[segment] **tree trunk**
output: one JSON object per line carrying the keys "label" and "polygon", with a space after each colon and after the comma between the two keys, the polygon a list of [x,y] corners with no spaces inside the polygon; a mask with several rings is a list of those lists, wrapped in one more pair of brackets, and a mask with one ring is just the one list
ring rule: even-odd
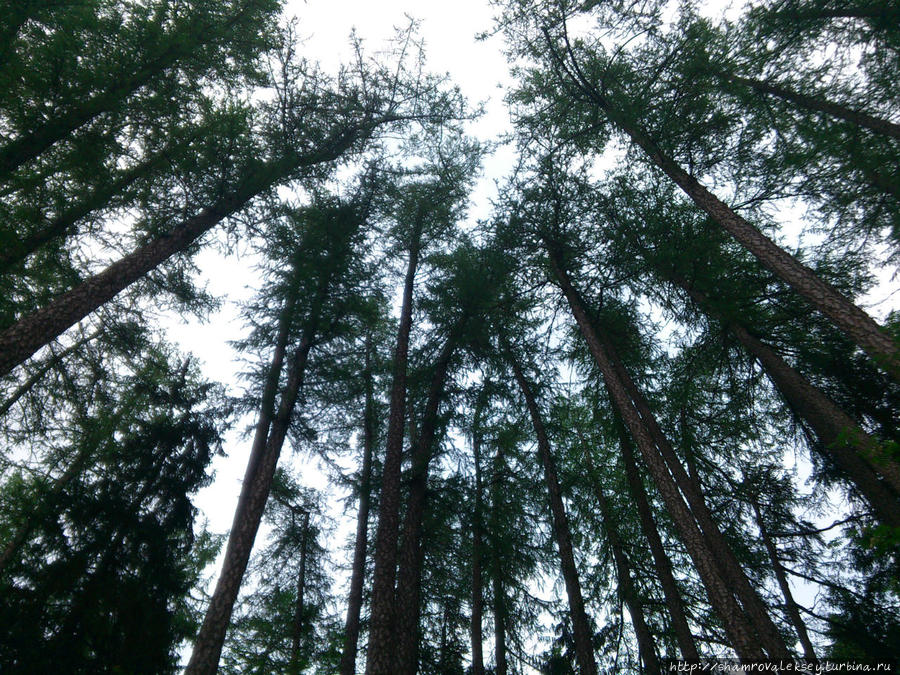
{"label": "tree trunk", "polygon": [[583,97],[605,113],[611,122],[627,135],[647,156],[660,169],[668,176],[704,211],[753,255],[766,268],[800,294],[873,358],[877,364],[900,381],[900,351],[891,336],[880,327],[875,321],[832,286],[818,277],[813,271],[785,251],[705,188],[702,184],[662,151],[640,126],[631,121],[585,78],[578,64],[573,59],[570,64],[552,42],[549,32],[544,33],[556,67],[561,69],[560,77],[567,78]]}
{"label": "tree trunk", "polygon": [[286,383],[276,415],[271,424],[267,442],[261,447],[254,447],[249,460],[219,579],[194,646],[190,661],[185,671],[186,675],[212,675],[216,672],[226,632],[269,494],[280,454],[303,380],[306,364],[313,337],[307,333],[293,354]]}
{"label": "tree trunk", "polygon": [[471,627],[472,675],[484,675],[482,618],[483,612],[483,587],[481,559],[483,554],[482,549],[482,520],[483,506],[482,502],[481,449],[481,433],[480,424],[481,410],[479,406],[475,412],[472,434],[472,443],[474,467],[475,487],[472,532],[472,584],[471,588],[472,598]]}
{"label": "tree trunk", "polygon": [[292,675],[300,675],[300,653],[305,607],[306,572],[309,524],[310,515],[307,510],[304,514],[304,520],[301,539],[301,548],[300,569],[297,582],[297,595],[295,607],[289,670]]}
{"label": "tree trunk", "polygon": [[367,675],[394,675],[392,669],[394,652],[393,615],[394,589],[397,561],[402,449],[406,402],[406,382],[409,340],[412,318],[413,290],[419,255],[418,232],[410,248],[394,357],[392,387],[377,529],[370,615],[369,641],[366,670]]}
{"label": "tree trunk", "polygon": [[[900,505],[896,496],[900,493],[900,466],[886,453],[877,440],[865,433],[854,420],[787,363],[769,346],[750,334],[745,327],[734,321],[724,321],[725,326],[758,362],[795,413],[808,424],[820,441],[823,453],[840,468],[868,501],[883,523],[900,528]],[[708,315],[716,316],[705,293],[692,289],[684,280],[674,279]],[[883,484],[876,474],[880,474],[888,485]]]}
{"label": "tree trunk", "polygon": [[393,673],[401,675],[415,675],[418,668],[419,623],[421,604],[421,577],[424,552],[422,545],[422,531],[427,495],[427,484],[436,430],[439,405],[443,396],[450,361],[456,346],[455,330],[448,338],[435,364],[419,435],[414,444],[408,502],[403,524],[403,534],[398,559],[398,578],[394,602],[396,639],[394,647],[395,657]]}
{"label": "tree trunk", "polygon": [[375,432],[374,392],[371,359],[371,337],[366,336],[364,377],[365,383],[365,407],[363,427],[363,459],[360,478],[360,490],[356,537],[345,628],[345,638],[340,667],[340,675],[354,675],[355,671],[363,593],[371,486],[371,479]]}
{"label": "tree trunk", "polygon": [[503,579],[503,560],[501,555],[499,514],[501,505],[502,479],[503,468],[502,447],[498,444],[497,451],[493,459],[493,473],[490,490],[491,498],[490,531],[491,546],[493,611],[494,617],[494,651],[495,675],[508,675],[506,636],[506,603]]}
{"label": "tree trunk", "polygon": [[752,504],[763,543],[770,558],[774,573],[785,600],[785,611],[796,631],[803,648],[804,658],[814,663],[817,659],[814,649],[805,625],[801,617],[797,604],[793,598],[784,569],[780,561],[777,550],[765,525],[758,500],[754,500]]}
{"label": "tree trunk", "polygon": [[643,603],[638,593],[632,578],[631,567],[625,549],[615,525],[616,520],[599,480],[599,475],[596,469],[591,452],[579,430],[585,463],[600,510],[602,526],[612,553],[618,581],[619,594],[627,606],[635,632],[639,651],[644,667],[648,673],[659,673],[661,667],[657,654],[653,637],[645,618]]}
{"label": "tree trunk", "polygon": [[597,675],[597,669],[593,651],[592,636],[585,608],[573,552],[569,527],[555,465],[549,442],[531,386],[525,377],[518,362],[512,354],[510,349],[505,347],[506,356],[511,365],[518,385],[525,399],[537,439],[540,458],[544,469],[545,479],[552,516],[553,530],[560,556],[562,572],[566,588],[573,627],[576,656],[581,675]]}
{"label": "tree trunk", "polygon": [[611,117],[648,156],[662,170],[702,209],[760,261],[763,266],[809,301],[811,305],[831,320],[834,325],[871,356],[877,364],[896,379],[900,381],[900,354],[894,340],[875,321],[832,286],[818,277],[815,272],[782,249],[742,217],[732,210],[665,154],[640,130],[615,115]]}
{"label": "tree trunk", "polygon": [[716,556],[683,499],[657,447],[610,358],[606,348],[597,335],[585,308],[554,253],[548,246],[553,269],[594,360],[602,374],[612,401],[637,444],[643,458],[705,586],[712,606],[722,621],[732,645],[740,658],[758,660],[763,658],[764,654],[750,622],[737,603],[718,566]]}
{"label": "tree trunk", "polygon": [[642,530],[649,543],[657,575],[663,590],[665,603],[671,620],[671,624],[683,659],[698,661],[700,657],[689,626],[684,606],[672,569],[671,562],[666,553],[653,516],[648,497],[641,479],[627,432],[619,418],[617,423],[624,466],[630,495],[635,504],[640,520]]}
{"label": "tree trunk", "polygon": [[360,130],[352,127],[331,135],[319,150],[305,154],[292,153],[278,161],[260,165],[231,193],[197,215],[177,224],[167,233],[144,245],[50,302],[46,306],[19,320],[0,334],[0,377],[6,374],[56,337],[172,256],[186,249],[203,234],[247,204],[252,198],[268,189],[296,169],[336,159],[354,143]]}

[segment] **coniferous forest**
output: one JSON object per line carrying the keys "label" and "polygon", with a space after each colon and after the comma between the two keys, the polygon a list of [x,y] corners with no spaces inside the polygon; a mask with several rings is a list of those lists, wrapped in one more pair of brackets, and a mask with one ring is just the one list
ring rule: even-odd
{"label": "coniferous forest", "polygon": [[[890,0],[755,0],[715,12],[693,0],[489,0],[494,19],[480,38],[504,44],[511,79],[502,95],[512,124],[503,138],[478,138],[471,130],[483,111],[447,76],[431,70],[415,20],[377,49],[355,40],[352,58],[332,73],[305,50],[303,17],[290,21],[280,0],[1,0],[0,28],[0,672],[441,675],[659,673],[671,658],[888,662],[900,653],[900,316],[883,297],[900,256],[900,5]],[[228,300],[209,292],[198,257],[212,250],[253,271],[257,284],[241,307],[233,373],[215,373],[183,347],[163,317],[206,317]],[[231,433],[249,457],[229,532],[212,532],[195,502]],[[485,162],[502,143],[516,152],[484,219],[470,217],[472,194]]]}

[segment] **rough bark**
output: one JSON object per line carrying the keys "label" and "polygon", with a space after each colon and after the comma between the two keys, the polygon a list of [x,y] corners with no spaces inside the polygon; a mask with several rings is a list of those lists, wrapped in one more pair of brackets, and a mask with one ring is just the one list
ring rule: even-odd
{"label": "rough bark", "polygon": [[693,636],[689,626],[685,609],[672,569],[671,561],[666,553],[654,519],[647,494],[640,476],[632,447],[625,428],[620,421],[617,425],[620,437],[620,444],[630,496],[634,502],[639,516],[642,530],[649,543],[654,562],[654,566],[664,594],[664,599],[682,658],[694,661],[699,660],[700,656]]}
{"label": "rough bark", "polygon": [[598,480],[598,474],[589,448],[582,437],[582,448],[592,487],[600,509],[602,527],[611,550],[618,580],[619,595],[628,608],[637,640],[639,652],[645,669],[650,673],[660,672],[660,665],[654,641],[645,617],[643,603],[633,580],[631,568],[625,548],[615,524],[616,520],[602,487]]}
{"label": "rough bark", "polygon": [[764,654],[749,620],[741,609],[723,577],[716,560],[716,556],[687,506],[667,466],[610,358],[606,348],[597,335],[585,308],[554,253],[550,250],[553,269],[594,360],[601,372],[612,401],[634,439],[707,591],[711,604],[721,620],[733,647],[741,658],[762,660]]}
{"label": "rough bark", "polygon": [[409,339],[411,329],[413,290],[419,255],[419,243],[417,235],[410,248],[394,357],[390,406],[375,548],[366,675],[392,675],[393,655],[393,611],[394,589],[397,561],[402,449],[406,402],[406,385]]}
{"label": "rough bark", "polygon": [[345,636],[340,667],[340,675],[351,675],[355,674],[365,571],[366,550],[371,490],[371,478],[375,436],[374,390],[371,361],[371,339],[367,335],[365,351],[364,383],[365,389],[365,406],[363,426],[363,459],[360,477],[358,517],[347,614],[345,625]]}
{"label": "rough bark", "polygon": [[144,245],[50,302],[46,306],[19,320],[0,334],[0,376],[6,374],[64,331],[114,297],[120,292],[175,254],[185,250],[203,234],[246,205],[249,201],[301,167],[334,160],[350,148],[357,138],[360,130],[353,128],[346,128],[331,136],[317,151],[306,154],[292,153],[278,161],[260,165],[232,192],[198,214],[177,224],[167,233]]}
{"label": "rough bark", "polygon": [[427,485],[438,419],[438,410],[444,392],[450,360],[456,347],[456,335],[451,334],[437,359],[431,381],[419,433],[414,442],[408,503],[403,523],[401,544],[398,556],[398,576],[394,602],[395,612],[395,648],[394,673],[401,675],[415,675],[418,668],[419,622],[421,607],[421,577],[424,552],[422,544],[422,532],[427,496]]}
{"label": "rough bark", "polygon": [[538,450],[544,473],[552,517],[553,529],[560,557],[562,573],[566,588],[572,622],[577,662],[581,675],[594,675],[598,673],[593,653],[592,636],[582,594],[573,552],[569,527],[558,478],[555,462],[534,393],[518,362],[507,348],[507,357],[526,403],[538,443]]}
{"label": "rough bark", "polygon": [[807,630],[800,614],[799,608],[793,597],[785,572],[774,543],[764,521],[758,501],[754,501],[752,505],[754,509],[755,516],[762,540],[770,559],[775,576],[785,601],[785,612],[797,633],[803,649],[804,658],[814,662],[817,658]]}

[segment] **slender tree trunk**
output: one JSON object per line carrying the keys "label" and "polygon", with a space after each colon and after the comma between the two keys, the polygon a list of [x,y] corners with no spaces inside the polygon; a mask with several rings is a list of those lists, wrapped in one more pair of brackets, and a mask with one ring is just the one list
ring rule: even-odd
{"label": "slender tree trunk", "polygon": [[553,43],[550,34],[545,32],[547,43],[562,77],[568,79],[589,102],[595,105],[646,154],[649,159],[670,178],[704,211],[753,255],[762,265],[804,297],[815,308],[830,319],[838,328],[870,355],[877,364],[900,381],[900,350],[892,337],[871,318],[832,286],[818,277],[813,271],[781,248],[714,195],[670,157],[664,153],[639,125],[635,124],[590,83],[574,60],[567,62]]}
{"label": "slender tree trunk", "polygon": [[292,675],[300,675],[300,653],[305,607],[306,572],[309,525],[310,514],[307,510],[304,514],[304,519],[301,540],[301,548],[300,569],[297,582],[297,596],[295,606],[289,669]]}
{"label": "slender tree trunk", "polygon": [[681,496],[680,492],[628,392],[611,360],[606,348],[597,335],[585,308],[554,253],[550,250],[553,269],[596,364],[601,371],[612,401],[636,442],[643,458],[705,586],[712,606],[722,621],[731,643],[741,658],[760,660],[764,654],[750,622],[741,609],[724,579],[710,545]]}
{"label": "slender tree trunk", "polygon": [[472,581],[471,586],[472,600],[471,625],[472,675],[484,675],[482,615],[483,611],[482,548],[482,519],[483,515],[481,461],[481,443],[482,439],[480,426],[481,408],[475,410],[472,434],[472,441],[475,481],[474,508],[472,530]]}
{"label": "slender tree trunk", "polygon": [[720,79],[747,87],[756,92],[771,95],[790,102],[810,111],[823,113],[833,117],[870,130],[881,135],[900,139],[900,125],[891,122],[819,97],[805,95],[774,83],[725,73],[718,71],[713,72]]}
{"label": "slender tree trunk", "polygon": [[174,226],[168,233],[157,238],[108,266],[105,270],[87,279],[78,286],[54,299],[44,307],[21,319],[0,333],[0,376],[5,375],[67,329],[94,311],[126,288],[175,254],[185,250],[202,235],[226,218],[244,207],[252,198],[268,189],[296,169],[333,160],[345,152],[359,136],[360,129],[346,128],[334,134],[317,150],[306,154],[292,153],[278,161],[260,165],[231,193],[197,215]]}
{"label": "slender tree trunk", "polygon": [[548,439],[532,388],[524,375],[518,362],[507,347],[506,356],[512,367],[518,385],[525,399],[537,439],[540,458],[543,466],[552,517],[554,535],[556,539],[561,562],[562,573],[566,587],[573,627],[576,656],[581,675],[597,675],[597,669],[593,651],[592,635],[586,613],[572,547],[570,532],[554,460]]}
{"label": "slender tree trunk", "polygon": [[364,377],[365,381],[365,407],[363,427],[363,459],[360,478],[360,493],[355,546],[347,614],[345,625],[345,637],[340,668],[341,675],[354,675],[356,666],[365,570],[366,550],[371,490],[371,479],[375,434],[374,390],[371,361],[371,338],[367,336],[366,345]]}
{"label": "slender tree trunk", "polygon": [[438,408],[444,392],[450,360],[456,347],[455,331],[449,337],[437,359],[431,381],[419,435],[414,441],[408,503],[403,523],[401,545],[398,557],[398,576],[395,597],[395,629],[396,633],[394,671],[395,675],[415,675],[418,668],[419,624],[421,601],[421,580],[424,551],[422,544],[422,532],[427,496],[427,485],[437,423]]}
{"label": "slender tree trunk", "polygon": [[[754,336],[742,325],[734,321],[725,321],[725,326],[738,340],[747,351],[756,358],[770,379],[797,415],[808,423],[820,441],[823,453],[839,467],[866,498],[884,523],[900,528],[900,504],[897,497],[900,492],[900,466],[886,453],[877,440],[865,433],[854,420],[817,388],[812,385],[786,362],[770,347]],[[684,288],[699,306],[711,316],[715,316],[708,299],[703,293],[692,288],[681,279],[674,282]],[[880,474],[888,485],[883,484],[876,474]]]}
{"label": "slender tree trunk", "polygon": [[308,333],[293,353],[286,383],[276,415],[272,422],[267,441],[258,454],[251,453],[227,546],[223,566],[186,670],[186,675],[211,675],[216,672],[226,632],[269,494],[277,464],[303,380],[312,338]]}
{"label": "slender tree trunk", "polygon": [[672,570],[672,566],[664,547],[656,525],[645,489],[639,473],[630,439],[620,419],[616,422],[620,440],[620,444],[630,496],[634,502],[640,519],[642,530],[649,543],[657,576],[663,589],[665,603],[670,616],[672,628],[683,659],[698,661],[700,656],[689,626],[683,602]]}
{"label": "slender tree trunk", "polygon": [[494,617],[494,651],[495,675],[508,675],[506,636],[506,602],[503,579],[503,560],[501,555],[500,538],[500,517],[503,465],[502,446],[498,444],[497,451],[493,459],[493,473],[490,492],[491,496],[490,532],[491,547],[493,611]]}
{"label": "slender tree trunk", "polygon": [[391,397],[376,537],[370,620],[366,675],[395,675],[392,670],[394,650],[393,614],[394,589],[397,561],[402,449],[406,402],[406,383],[409,340],[412,318],[413,289],[419,256],[419,237],[417,232],[410,248],[394,358]]}
{"label": "slender tree trunk", "polygon": [[590,481],[600,508],[602,526],[611,550],[618,580],[619,594],[628,608],[637,640],[639,652],[647,673],[659,673],[661,667],[656,650],[655,643],[645,618],[643,603],[632,578],[631,566],[621,539],[615,525],[616,520],[599,480],[599,475],[596,469],[591,452],[579,430],[585,463],[590,477]]}
{"label": "slender tree trunk", "polygon": [[804,657],[811,661],[816,661],[817,657],[805,625],[800,614],[799,608],[792,595],[785,571],[780,561],[776,547],[766,527],[758,501],[754,500],[752,504],[757,524],[764,545],[770,558],[773,570],[785,601],[785,612],[796,631],[803,648]]}

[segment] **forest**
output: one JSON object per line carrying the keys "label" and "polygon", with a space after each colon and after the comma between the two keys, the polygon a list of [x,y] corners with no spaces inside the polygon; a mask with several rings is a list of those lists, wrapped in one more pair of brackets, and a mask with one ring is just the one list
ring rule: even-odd
{"label": "forest", "polygon": [[[432,70],[414,19],[382,49],[354,40],[351,58],[332,73],[305,51],[303,7],[294,21],[280,0],[0,0],[0,673],[546,675],[667,672],[674,659],[895,664],[900,644],[900,313],[891,292],[900,255],[900,5],[891,0],[754,0],[714,12],[696,0],[488,0],[494,19],[479,38],[503,43],[511,83],[501,95],[512,125],[500,139],[473,133],[483,108],[446,75]],[[241,307],[233,373],[216,373],[181,345],[165,317],[207,317],[228,300],[210,291],[198,258],[211,251],[230,256],[257,281]],[[212,531],[195,501],[231,433],[249,457],[229,532]],[[475,182],[500,144],[515,150],[485,219],[469,216]]]}

